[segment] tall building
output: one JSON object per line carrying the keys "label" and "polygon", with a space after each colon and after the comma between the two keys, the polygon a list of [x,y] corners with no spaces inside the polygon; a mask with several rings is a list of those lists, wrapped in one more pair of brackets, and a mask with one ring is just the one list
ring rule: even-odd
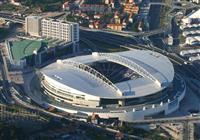
{"label": "tall building", "polygon": [[50,19],[42,19],[41,22],[41,36],[49,38],[47,37],[50,37],[56,39],[63,40],[67,42],[78,42],[79,40],[79,27],[78,23],[67,22],[58,20]]}
{"label": "tall building", "polygon": [[26,16],[25,22],[26,22],[25,26],[25,30],[26,34],[29,34],[31,36],[35,36],[39,37],[40,36],[41,28],[41,20],[42,18],[38,16],[28,16],[27,18]]}
{"label": "tall building", "polygon": [[27,17],[26,18],[26,25],[25,23],[26,29],[26,33],[30,35],[31,36],[41,37],[45,37],[49,38],[56,39],[67,42],[71,42],[75,43],[79,42],[79,27],[78,23],[69,22],[58,20],[51,19],[47,19],[37,16],[29,16]]}

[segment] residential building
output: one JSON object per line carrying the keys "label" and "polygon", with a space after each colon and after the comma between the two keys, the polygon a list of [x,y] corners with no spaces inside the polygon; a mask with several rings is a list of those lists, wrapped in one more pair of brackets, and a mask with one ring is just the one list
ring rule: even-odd
{"label": "residential building", "polygon": [[79,27],[78,23],[67,22],[59,20],[49,19],[42,19],[41,22],[41,36],[49,38],[57,39],[66,41],[67,42],[75,42],[73,43],[79,42]]}
{"label": "residential building", "polygon": [[11,0],[11,4],[18,6],[21,6],[21,3],[15,0]]}
{"label": "residential building", "polygon": [[132,13],[137,14],[138,14],[139,9],[140,8],[133,3],[126,3],[124,6],[124,12],[131,14],[134,14]]}
{"label": "residential building", "polygon": [[69,2],[66,2],[62,5],[63,11],[68,10],[70,9],[69,4]]}
{"label": "residential building", "polygon": [[101,4],[82,4],[80,8],[81,11],[84,12],[93,12],[101,14],[107,13],[111,13],[111,8],[106,6],[107,5]]}
{"label": "residential building", "polygon": [[26,34],[29,34],[30,36],[43,37],[51,38],[59,40],[66,42],[70,42],[75,43],[79,42],[79,27],[78,23],[69,22],[47,18],[43,18],[38,16],[30,16],[26,17],[26,22],[25,26]]}
{"label": "residential building", "polygon": [[36,16],[28,16],[27,18],[26,16],[25,23],[26,23],[25,26],[25,30],[26,34],[30,34],[28,35],[33,36],[40,37],[41,29],[41,21],[42,17]]}
{"label": "residential building", "polygon": [[121,31],[123,26],[123,25],[119,23],[117,24],[107,24],[107,28],[113,30]]}

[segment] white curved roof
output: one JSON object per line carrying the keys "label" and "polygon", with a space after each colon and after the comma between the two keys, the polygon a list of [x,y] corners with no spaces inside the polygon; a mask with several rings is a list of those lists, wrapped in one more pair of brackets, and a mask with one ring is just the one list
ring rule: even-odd
{"label": "white curved roof", "polygon": [[[134,50],[130,51],[111,53],[113,55],[122,57],[130,63],[131,62],[137,65],[142,68],[143,72],[148,72],[146,73],[152,76],[144,76],[136,79],[125,81],[118,83],[113,84],[119,89],[122,94],[117,93],[117,91],[109,87],[113,85],[108,82],[104,82],[98,78],[100,75],[92,76],[93,71],[89,73],[89,72],[82,70],[84,69],[73,68],[73,66],[67,64],[55,62],[45,67],[41,70],[41,73],[49,78],[57,81],[61,84],[72,88],[82,92],[86,94],[103,98],[131,98],[145,96],[155,93],[165,88],[173,81],[174,75],[174,71],[172,63],[170,62],[168,58],[158,53],[147,50]],[[77,62],[77,63],[87,65],[97,61],[106,61],[104,60],[110,61],[106,57],[100,56],[96,53],[93,53],[93,55],[88,55],[75,57],[64,60],[62,62],[66,61]],[[161,86],[158,86],[154,80],[155,79],[161,83]],[[55,75],[59,77],[61,78],[56,78]],[[128,66],[127,64],[123,66]],[[124,63],[119,63],[122,64]]]}

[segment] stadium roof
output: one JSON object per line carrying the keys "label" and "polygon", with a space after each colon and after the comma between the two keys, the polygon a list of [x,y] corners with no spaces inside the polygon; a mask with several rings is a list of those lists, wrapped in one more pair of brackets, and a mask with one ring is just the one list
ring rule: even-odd
{"label": "stadium roof", "polygon": [[[71,60],[71,62],[80,63],[80,64],[89,65],[94,62],[99,61],[112,61],[112,60],[102,56],[94,55],[89,55],[76,57],[64,60],[62,60],[62,63],[53,63],[42,69],[41,72],[46,76],[56,81],[62,85],[65,85],[72,88],[87,94],[104,98],[130,98],[144,96],[148,95],[153,94],[165,88],[173,81],[174,75],[174,71],[172,63],[170,62],[168,58],[160,54],[147,50],[132,50],[134,51],[129,51],[114,53],[110,54],[118,58],[122,59],[127,60],[127,65],[124,67],[128,67],[131,63],[138,65],[143,72],[148,72],[145,74],[141,73],[139,74],[143,74],[143,77],[131,80],[121,82],[113,84],[124,94],[120,95],[114,90],[105,85],[100,82],[102,80],[95,79],[91,74],[79,69],[73,67],[65,63],[65,60],[68,64]],[[116,61],[114,62],[118,63],[123,60],[119,60],[119,62]],[[162,84],[159,86],[158,85],[158,83]],[[81,65],[77,67],[83,67]],[[151,75],[149,77],[145,75]],[[62,77],[58,78],[55,77]],[[135,65],[130,65],[133,66]]]}
{"label": "stadium roof", "polygon": [[42,47],[42,41],[30,40],[17,40],[19,41],[14,41],[10,42],[10,46],[12,57],[13,59],[18,61],[19,60],[24,58],[24,57],[32,55],[35,50],[37,51],[41,49]]}

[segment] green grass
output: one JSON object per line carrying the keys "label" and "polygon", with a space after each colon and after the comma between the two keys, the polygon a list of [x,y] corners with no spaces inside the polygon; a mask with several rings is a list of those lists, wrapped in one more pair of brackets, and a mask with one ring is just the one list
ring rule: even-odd
{"label": "green grass", "polygon": [[64,0],[19,0],[23,3],[21,4],[28,6],[32,8],[36,8],[41,7],[39,8],[43,11],[58,11],[62,9],[62,4],[66,1]]}
{"label": "green grass", "polygon": [[180,33],[179,36],[180,42],[181,44],[185,43],[186,38],[181,34],[183,33]]}
{"label": "green grass", "polygon": [[170,17],[169,18],[169,13],[171,9],[172,8],[168,6],[164,6],[161,8],[160,17],[160,26],[161,28],[166,27],[170,24],[171,24]]}
{"label": "green grass", "polygon": [[19,60],[27,56],[31,56],[32,55],[34,50],[39,50],[42,46],[42,42],[40,41],[26,40],[22,40],[20,41],[15,41],[10,43],[12,56],[14,60]]}

